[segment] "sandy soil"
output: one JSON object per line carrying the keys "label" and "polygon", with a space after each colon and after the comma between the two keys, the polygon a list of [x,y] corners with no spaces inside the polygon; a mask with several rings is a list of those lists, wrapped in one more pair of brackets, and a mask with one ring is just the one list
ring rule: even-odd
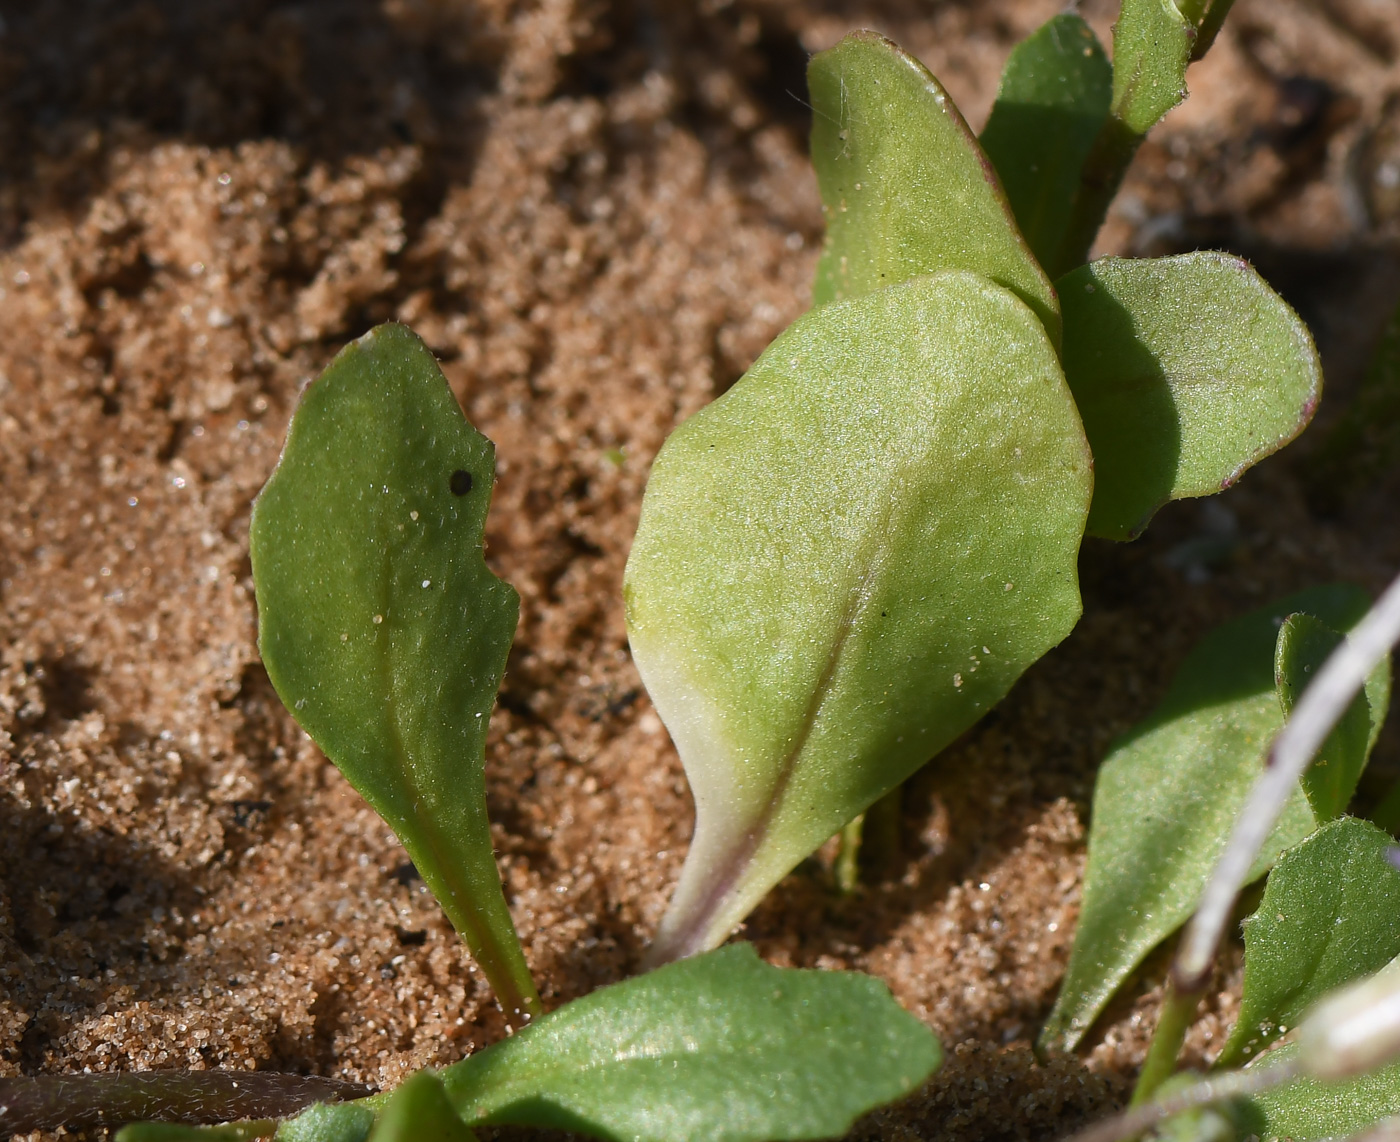
{"label": "sandy soil", "polygon": [[[650,460],[672,426],[729,386],[776,333],[806,307],[821,221],[805,150],[804,59],[855,26],[876,26],[922,56],[979,126],[1009,47],[1057,9],[1057,0],[701,0],[690,6],[630,0],[19,1],[4,5],[0,53],[0,1073],[166,1067],[289,1069],[387,1083],[495,1040],[503,1023],[476,972],[392,837],[282,711],[257,660],[246,538],[249,503],[274,463],[296,394],[345,340],[395,316],[426,337],[473,421],[496,441],[502,469],[488,532],[491,564],[522,593],[522,621],[492,731],[488,774],[503,876],[533,966],[550,1006],[633,971],[684,856],[692,813],[679,763],[628,659],[618,585]],[[873,971],[944,1039],[950,1061],[919,1096],[858,1126],[859,1138],[1053,1138],[1122,1100],[1154,1017],[1162,966],[1151,963],[1078,1055],[1038,1066],[1028,1045],[1053,998],[1075,919],[1092,774],[1110,741],[1150,709],[1185,650],[1209,626],[1277,594],[1336,577],[1379,588],[1400,564],[1396,477],[1327,494],[1309,465],[1400,292],[1400,11],[1391,0],[1240,0],[1219,45],[1191,75],[1193,94],[1144,149],[1099,245],[1141,255],[1220,245],[1248,254],[1313,324],[1326,360],[1330,392],[1309,435],[1214,502],[1176,505],[1135,545],[1085,544],[1085,620],[994,712],[906,787],[900,843],[851,899],[833,893],[826,854],[801,866],[752,917],[745,933],[772,962]],[[1189,1042],[1205,1058],[1230,1024],[1238,979],[1237,951]],[[1363,798],[1400,776],[1400,733],[1384,738]],[[1223,535],[1223,559],[1193,562],[1191,540]],[[1087,0],[1082,9],[1106,36],[1114,4]]]}

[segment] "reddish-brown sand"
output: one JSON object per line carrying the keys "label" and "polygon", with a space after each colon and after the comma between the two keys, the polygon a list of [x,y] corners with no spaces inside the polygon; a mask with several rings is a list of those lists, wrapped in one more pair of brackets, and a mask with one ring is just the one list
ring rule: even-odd
{"label": "reddish-brown sand", "polygon": [[[389,317],[410,323],[432,346],[470,418],[497,443],[501,474],[488,529],[490,564],[522,594],[522,620],[491,734],[487,772],[501,869],[532,966],[550,1007],[634,971],[681,864],[692,821],[686,782],[627,653],[618,586],[649,464],[668,430],[728,386],[806,304],[822,224],[805,146],[804,58],[857,26],[879,27],[925,59],[978,127],[1010,46],[1058,8],[1058,0],[695,0],[327,0],[320,4],[208,0],[32,0],[5,6],[0,53],[0,1073],[178,1067],[299,1070],[386,1084],[495,1041],[504,1024],[478,974],[390,834],[283,712],[258,661],[247,549],[248,506],[275,461],[296,394],[346,340]],[[1309,474],[1308,451],[1343,407],[1399,289],[1400,9],[1392,0],[1240,0],[1220,43],[1190,75],[1193,94],[1145,148],[1099,242],[1103,251],[1145,254],[1221,245],[1248,254],[1316,329],[1330,389],[1310,434],[1213,502],[1176,504],[1134,545],[1084,545],[1084,621],[995,711],[905,788],[900,846],[851,898],[832,891],[828,852],[798,868],[751,918],[744,933],[774,963],[872,971],[946,1043],[949,1062],[921,1093],[857,1127],[859,1138],[1053,1138],[1118,1104],[1141,1057],[1160,993],[1161,959],[1149,963],[1077,1055],[1037,1065],[1028,1046],[1053,999],[1075,922],[1093,770],[1112,740],[1150,709],[1190,643],[1213,624],[1292,588],[1341,577],[1378,589],[1400,565],[1399,479],[1327,497]],[[1238,950],[1189,1041],[1193,1058],[1208,1057],[1233,1015]],[[1400,774],[1400,734],[1384,738],[1367,791]],[[1082,10],[1105,36],[1115,4],[1086,0]],[[1192,559],[1192,540],[1224,535],[1213,560]]]}

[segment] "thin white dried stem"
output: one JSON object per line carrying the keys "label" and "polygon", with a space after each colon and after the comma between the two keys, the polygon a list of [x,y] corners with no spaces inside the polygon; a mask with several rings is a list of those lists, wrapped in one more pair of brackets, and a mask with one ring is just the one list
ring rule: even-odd
{"label": "thin white dried stem", "polygon": [[1180,989],[1188,991],[1206,978],[1236,901],[1259,852],[1276,823],[1296,783],[1377,664],[1400,639],[1400,581],[1399,577],[1328,659],[1295,707],[1292,715],[1271,745],[1268,766],[1255,784],[1179,946],[1173,973]]}
{"label": "thin white dried stem", "polygon": [[1204,1079],[1200,1082],[1152,1102],[1135,1107],[1122,1114],[1094,1124],[1072,1137],[1068,1142],[1123,1142],[1137,1137],[1168,1117],[1193,1109],[1234,1098],[1250,1096],[1283,1084],[1298,1076],[1297,1063],[1290,1061],[1272,1066],[1257,1067],[1242,1071],[1231,1071]]}

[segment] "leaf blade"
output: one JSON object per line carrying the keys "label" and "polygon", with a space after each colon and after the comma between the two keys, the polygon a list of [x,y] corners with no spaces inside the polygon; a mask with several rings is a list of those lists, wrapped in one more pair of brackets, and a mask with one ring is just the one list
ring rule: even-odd
{"label": "leaf blade", "polygon": [[486,820],[484,753],[486,727],[514,632],[519,604],[514,591],[485,568],[481,540],[494,474],[494,448],[465,419],[430,352],[405,326],[385,325],[346,347],[302,397],[277,468],[255,503],[249,541],[259,608],[259,647],[276,691],[306,731],[394,830],[490,980],[508,1013],[538,1004],[504,899]]}
{"label": "leaf blade", "polygon": [[730,946],[600,990],[546,1016],[518,1034],[440,1072],[448,1093],[464,1118],[473,1121],[543,1126],[578,1131],[620,1142],[749,1142],[841,1136],[862,1112],[912,1092],[939,1064],[942,1052],[929,1029],[898,1007],[882,983],[860,974],[777,969],[761,962],[749,944]]}
{"label": "leaf blade", "polygon": [[1283,1028],[1296,1025],[1306,1009],[1329,991],[1379,970],[1400,953],[1400,876],[1386,858],[1393,842],[1388,834],[1368,823],[1350,817],[1329,822],[1282,857],[1269,877],[1259,908],[1245,923],[1245,974],[1239,1018],[1217,1060],[1216,1067],[1234,1067],[1272,1042]]}
{"label": "leaf blade", "polygon": [[858,32],[812,58],[807,72],[814,114],[810,147],[828,227],[814,287],[814,305],[850,298],[918,276],[945,270],[971,270],[1013,291],[1037,313],[1055,345],[1060,343],[1060,317],[1055,291],[1018,230],[991,163],[941,85],[918,61],[875,32]]}
{"label": "leaf blade", "polygon": [[[1068,633],[1079,615],[1076,558],[1091,478],[1086,447],[1054,353],[1037,319],[1014,295],[975,275],[947,272],[823,307],[794,322],[732,390],[672,433],[653,467],[624,581],[630,645],[648,691],[678,746],[696,799],[697,826],[682,878],[655,947],[662,960],[716,946],[771,886],[843,824],[918,767],[1002,696],[1023,670]],[[1006,349],[991,363],[981,348],[991,340]]]}
{"label": "leaf blade", "polygon": [[1210,251],[1158,259],[1102,258],[1068,274],[1058,281],[1065,320],[1064,367],[1095,456],[1096,487],[1088,527],[1090,535],[1126,540],[1140,534],[1157,509],[1170,500],[1211,494],[1231,485],[1248,468],[1295,438],[1309,422],[1322,392],[1321,366],[1307,326],[1243,259]]}
{"label": "leaf blade", "polygon": [[979,142],[997,170],[1016,221],[1037,260],[1053,280],[1068,270],[1063,246],[1085,162],[1109,112],[1112,96],[1112,67],[1090,26],[1075,13],[1059,13],[1014,48],[1004,69],[998,95]]}
{"label": "leaf blade", "polygon": [[367,1142],[474,1142],[475,1136],[462,1120],[451,1102],[439,1077],[431,1072],[419,1071],[411,1075],[388,1097]]}
{"label": "leaf blade", "polygon": [[[1186,921],[1194,907],[1262,764],[1264,750],[1283,722],[1272,671],[1277,624],[1294,611],[1308,611],[1345,630],[1359,620],[1369,607],[1365,592],[1343,584],[1302,591],[1213,630],[1185,659],[1161,704],[1146,721],[1115,745],[1100,769],[1095,791],[1080,918],[1060,994],[1039,1038],[1042,1048],[1073,1049],[1115,992],[1152,949]],[[1254,867],[1253,877],[1266,871],[1282,851],[1303,840],[1317,825],[1300,790],[1289,804]]]}

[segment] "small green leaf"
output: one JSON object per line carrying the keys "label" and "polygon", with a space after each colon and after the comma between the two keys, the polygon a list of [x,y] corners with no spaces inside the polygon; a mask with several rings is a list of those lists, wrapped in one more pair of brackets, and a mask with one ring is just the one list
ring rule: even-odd
{"label": "small green leaf", "polygon": [[[1189,917],[1262,766],[1264,751],[1284,721],[1274,686],[1273,663],[1278,628],[1288,614],[1303,610],[1347,630],[1368,610],[1368,597],[1357,587],[1335,585],[1305,590],[1218,628],[1199,643],[1180,667],[1164,700],[1148,720],[1115,745],[1100,769],[1095,789],[1080,919],[1060,995],[1040,1037],[1042,1047],[1074,1048],[1116,990],[1146,955]],[[1251,875],[1263,875],[1281,852],[1309,836],[1318,823],[1298,790],[1266,845]],[[1374,704],[1388,691],[1388,666],[1380,668],[1367,687]]]}
{"label": "small green leaf", "polygon": [[193,1126],[170,1123],[151,1122],[128,1125],[117,1131],[114,1142],[248,1142],[270,1136],[277,1125],[269,1119],[208,1126]]}
{"label": "small green leaf", "polygon": [[1243,259],[1211,251],[1159,259],[1102,258],[1063,277],[1058,283],[1064,314],[1064,369],[1083,419],[1095,460],[1095,493],[1088,526],[1089,534],[1124,540],[1139,535],[1158,508],[1170,500],[1213,494],[1234,483],[1246,469],[1293,439],[1310,420],[1321,392],[1321,368],[1310,334],[1299,318]]}
{"label": "small green leaf", "polygon": [[[1311,1140],[1349,1137],[1384,1119],[1400,1114],[1400,1062],[1358,1078],[1337,1082],[1325,1082],[1310,1078],[1303,1078],[1244,1100],[1244,1134],[1256,1135],[1264,1142],[1273,1142],[1278,1139]],[[1277,1048],[1258,1060],[1254,1067],[1270,1067],[1288,1064],[1297,1054],[1296,1044],[1288,1043]]]}
{"label": "small green leaf", "polygon": [[1092,477],[1077,415],[1042,325],[1013,294],[970,273],[944,273],[813,310],[784,331],[738,384],[671,434],[653,466],[624,582],[630,646],[648,691],[677,744],[696,800],[696,828],[682,877],[653,951],[663,961],[719,945],[772,885],[849,820],[910,774],[1002,697],[1021,673],[1070,631],[1080,612],[1076,559]]}
{"label": "small green leaf", "polygon": [[858,32],[811,59],[807,75],[813,110],[811,149],[827,222],[827,235],[814,286],[814,304],[850,298],[940,270],[972,270],[1013,291],[1036,312],[1057,347],[1060,335],[1060,317],[1054,289],[1018,230],[991,164],[948,95],[921,63],[875,32]]}
{"label": "small green leaf", "polygon": [[1114,61],[1113,112],[1132,133],[1142,136],[1186,96],[1185,75],[1196,33],[1195,28],[1171,0],[1123,0],[1120,15],[1113,32]]}
{"label": "small green leaf", "polygon": [[620,1142],[765,1142],[769,1140],[836,1138],[845,1133],[860,1114],[913,1091],[938,1067],[942,1052],[929,1029],[897,1005],[882,982],[857,973],[780,969],[764,964],[750,946],[740,943],[595,992],[548,1015],[514,1036],[440,1072],[450,1098],[467,1121],[531,1125],[574,1131]]}
{"label": "small green leaf", "polygon": [[1330,822],[1282,857],[1269,878],[1259,909],[1245,923],[1245,974],[1239,1019],[1217,1061],[1217,1067],[1234,1067],[1272,1042],[1285,1028],[1295,1026],[1307,1008],[1329,991],[1379,970],[1400,952],[1400,875],[1386,858],[1393,838],[1365,821],[1345,818]]}
{"label": "small green leaf", "polygon": [[[1357,695],[1324,743],[1302,779],[1302,786],[1317,819],[1323,821],[1342,815],[1350,801],[1380,727],[1380,719],[1373,716],[1367,691]],[[1312,616],[1302,614],[1290,616],[1281,627],[1276,649],[1275,673],[1277,690],[1285,718],[1291,716],[1293,705],[1336,647],[1343,641],[1343,636]],[[1382,699],[1382,711],[1388,702],[1388,692]]]}
{"label": "small green leaf", "polygon": [[362,1103],[315,1104],[296,1116],[281,1123],[275,1136],[275,1142],[366,1142],[375,1121],[374,1111]]}
{"label": "small green leaf", "polygon": [[291,424],[283,457],[254,506],[250,543],[259,614],[259,646],[272,683],[297,720],[397,834],[457,930],[464,936],[507,1013],[538,1003],[503,895],[491,845],[485,800],[484,747],[487,725],[517,620],[518,596],[486,568],[482,534],[494,476],[493,445],[468,424],[429,350],[402,325],[383,325],[345,348],[305,393]]}
{"label": "small green leaf", "polygon": [[449,1099],[440,1077],[430,1072],[419,1071],[407,1078],[389,1097],[367,1142],[474,1142],[475,1135],[463,1122]]}
{"label": "small green leaf", "polygon": [[1071,268],[1062,247],[1084,165],[1109,111],[1112,94],[1112,68],[1090,26],[1075,13],[1058,14],[1014,48],[1002,74],[999,93],[979,142],[997,170],[1019,227],[1037,259],[1052,278]]}

